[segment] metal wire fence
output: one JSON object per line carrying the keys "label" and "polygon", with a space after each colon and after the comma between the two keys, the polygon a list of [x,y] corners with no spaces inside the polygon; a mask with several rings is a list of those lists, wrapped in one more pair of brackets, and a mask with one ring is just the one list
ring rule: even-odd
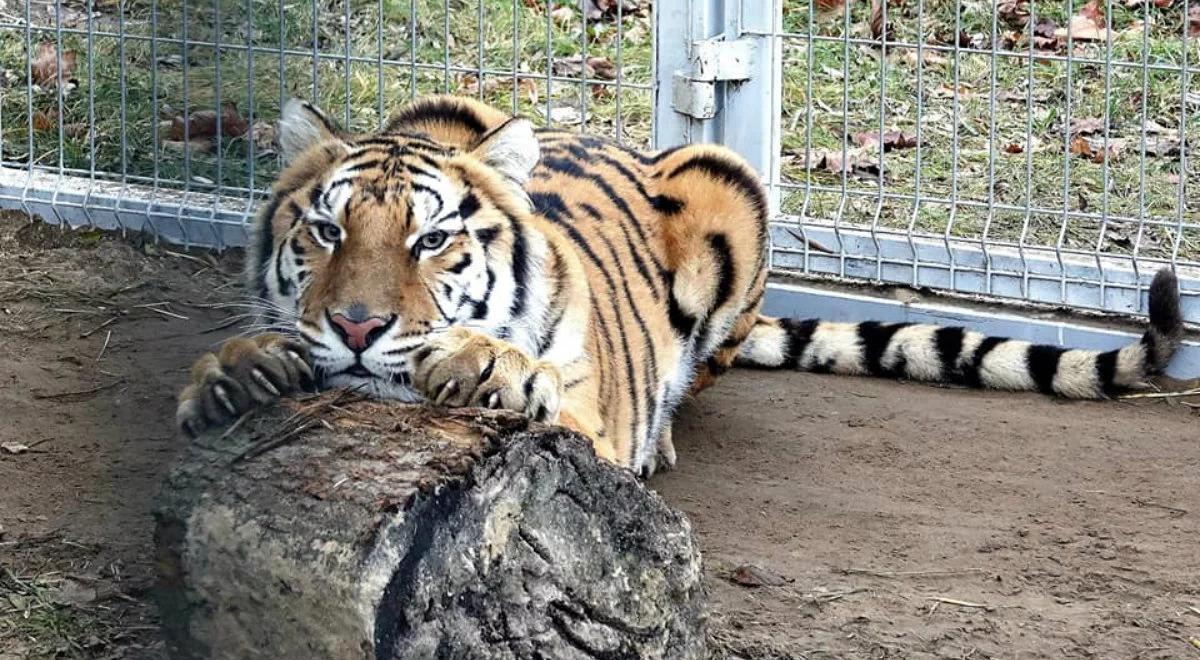
{"label": "metal wire fence", "polygon": [[281,167],[274,145],[275,121],[284,102],[293,95],[311,100],[355,132],[374,129],[398,106],[419,95],[440,92],[471,95],[534,118],[544,125],[570,126],[646,147],[649,139],[651,33],[649,11],[633,2],[588,4],[585,8],[519,0],[90,0],[79,3],[31,0],[0,5],[0,85],[4,86],[0,122],[0,199],[65,223],[148,230],[172,240],[221,247],[242,242],[244,223]]}
{"label": "metal wire fence", "polygon": [[[1200,0],[776,0],[643,1],[635,0],[0,0],[0,205],[18,206],[58,222],[150,231],[167,240],[218,247],[242,243],[245,223],[280,167],[273,140],[279,107],[291,95],[313,100],[353,130],[371,130],[409,98],[439,91],[472,95],[550,124],[613,137],[637,146],[688,140],[720,140],[745,153],[762,171],[776,205],[771,266],[777,271],[895,283],[1136,314],[1144,313],[1144,288],[1154,268],[1169,263],[1183,275],[1188,317],[1200,321],[1200,176],[1191,150],[1200,138]],[[753,79],[729,83],[716,74],[715,117],[682,117],[676,67],[697,69],[698,41],[714,38],[754,43]]]}
{"label": "metal wire fence", "polygon": [[781,207],[773,264],[778,269],[884,281],[1121,312],[1144,313],[1144,286],[1157,268],[1169,264],[1183,275],[1189,319],[1200,320],[1196,275],[1200,260],[1200,178],[1192,151],[1200,139],[1200,3],[1187,0],[1001,0],[995,4],[933,1],[835,3],[788,0],[770,30],[756,32],[773,40],[782,64],[780,154],[771,182]]}

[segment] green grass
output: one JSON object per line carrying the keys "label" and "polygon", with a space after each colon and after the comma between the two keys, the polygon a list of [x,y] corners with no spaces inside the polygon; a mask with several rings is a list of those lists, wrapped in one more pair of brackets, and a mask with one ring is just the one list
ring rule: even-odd
{"label": "green grass", "polygon": [[[992,2],[889,2],[886,57],[876,46],[815,40],[811,36],[867,38],[871,2],[850,2],[848,14],[809,12],[809,0],[785,0],[783,135],[783,181],[802,188],[783,197],[783,209],[819,220],[897,228],[971,239],[1002,240],[1129,253],[1158,256],[1200,254],[1200,211],[1195,165],[1182,171],[1180,156],[1145,156],[1144,176],[1139,144],[1146,119],[1182,133],[1191,144],[1200,143],[1200,103],[1181,108],[1184,93],[1200,98],[1200,84],[1192,74],[1184,90],[1179,72],[1114,66],[1107,77],[1103,64],[964,52],[940,52],[918,69],[914,51],[894,43],[948,43],[960,31],[986,51],[993,42]],[[625,16],[621,41],[612,18],[584,23],[575,2],[554,2],[562,21],[549,19],[545,3],[517,0],[285,0],[282,16],[277,0],[223,0],[182,3],[124,0],[124,49],[116,37],[63,34],[63,47],[81,54],[74,74],[84,83],[62,103],[63,144],[56,124],[33,135],[32,154],[37,163],[114,172],[186,182],[194,189],[264,187],[278,170],[274,154],[254,153],[248,139],[224,140],[214,154],[162,149],[157,120],[234,100],[244,117],[266,122],[276,119],[282,97],[310,98],[356,130],[369,130],[414,95],[475,90],[483,99],[544,121],[546,106],[586,107],[588,132],[621,136],[634,145],[649,144],[651,92],[627,88],[619,95],[594,96],[591,85],[545,81],[553,62],[582,53],[616,60],[620,48],[625,82],[648,85],[653,71],[650,17]],[[1182,3],[1144,9],[1113,0],[1111,24],[1119,34],[1108,53],[1103,43],[1075,42],[1075,57],[1169,67],[1200,65],[1200,38],[1185,39]],[[0,63],[17,81],[4,91],[0,117],[4,160],[29,159],[27,102],[36,110],[58,109],[54,92],[26,92],[24,30],[0,28]],[[806,170],[808,148],[840,151],[856,133],[881,129],[916,132],[920,107],[922,147],[884,153],[882,175]],[[1121,156],[1099,163],[1068,152],[1068,98],[1071,118],[1107,119],[1109,139],[1127,141]],[[1032,1],[1034,15],[1064,25],[1084,3]],[[1072,216],[1077,211],[1185,224],[1138,228]],[[995,22],[996,37],[1021,38],[1008,49],[1028,54],[1023,29],[1002,19]],[[95,29],[117,31],[118,5],[109,0]],[[71,127],[88,121],[90,103],[96,119],[91,139]],[[34,30],[30,42],[56,39],[53,30]],[[805,191],[807,183],[855,193]],[[188,41],[224,44],[222,48],[200,44],[180,49],[185,30]],[[1000,209],[940,202],[935,199],[972,201]],[[319,50],[336,58],[313,60],[314,37]],[[486,72],[472,89],[468,70]],[[1040,213],[1005,210],[1005,206],[1047,209]],[[53,18],[42,15],[33,24],[51,27]],[[957,81],[966,94],[946,95]],[[928,200],[914,207],[904,196]],[[879,202],[879,192],[901,196]],[[140,37],[158,36],[157,48]]]}
{"label": "green grass", "polygon": [[[116,36],[91,36],[66,32],[61,47],[79,53],[74,75],[83,83],[60,104],[55,93],[25,85],[26,34],[22,29],[0,28],[0,65],[19,80],[4,93],[1,116],[4,160],[27,161],[31,150],[37,164],[85,169],[94,161],[97,170],[189,182],[194,189],[265,186],[279,169],[274,154],[254,154],[249,139],[225,139],[212,154],[163,148],[164,135],[155,132],[160,120],[234,101],[245,119],[273,121],[282,102],[292,95],[312,100],[354,130],[370,130],[412,97],[435,92],[463,92],[484,71],[475,93],[488,102],[526,114],[545,123],[546,107],[570,106],[587,113],[587,130],[644,145],[650,140],[650,92],[624,86],[650,83],[651,33],[648,16],[625,16],[620,41],[615,20],[588,21],[585,38],[583,16],[576,10],[562,20],[550,20],[542,7],[530,7],[522,0],[355,0],[285,1],[282,17],[276,0],[223,1],[188,4],[130,0],[123,5],[125,44]],[[552,63],[583,52],[585,39],[588,56],[617,60],[619,48],[624,67],[618,103],[617,87],[545,80]],[[60,144],[58,123],[34,132],[30,150],[28,105],[67,126]],[[93,29],[116,33],[118,9],[114,4]],[[57,42],[53,29],[33,29],[30,39],[33,51],[41,41]],[[96,118],[91,138],[69,127],[88,124],[90,114]],[[64,27],[87,32],[85,21],[64,22]],[[333,56],[313,59],[314,40],[320,53]],[[42,15],[40,26],[50,28],[54,21]],[[185,37],[192,45],[184,51],[179,44]],[[409,67],[411,60],[429,66]],[[156,47],[144,38],[157,37]]]}

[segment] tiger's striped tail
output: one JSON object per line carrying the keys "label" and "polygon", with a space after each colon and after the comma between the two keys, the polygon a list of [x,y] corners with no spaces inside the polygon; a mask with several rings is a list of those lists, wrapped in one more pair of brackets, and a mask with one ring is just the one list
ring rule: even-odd
{"label": "tiger's striped tail", "polygon": [[1155,275],[1149,291],[1149,328],[1138,342],[1107,352],[1063,348],[983,335],[963,328],[903,323],[843,323],[761,317],[739,349],[736,365],[763,368],[784,368],[851,375],[866,375],[963,384],[968,386],[1006,390],[1034,390],[1073,399],[1097,399],[1144,386],[1147,378],[1164,370],[1181,340],[1184,331],[1176,276],[1167,268]]}

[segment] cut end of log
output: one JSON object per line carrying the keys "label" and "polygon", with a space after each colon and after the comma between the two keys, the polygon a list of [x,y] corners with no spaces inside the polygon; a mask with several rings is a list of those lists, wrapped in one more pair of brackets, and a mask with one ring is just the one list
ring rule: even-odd
{"label": "cut end of log", "polygon": [[173,658],[297,657],[387,659],[445,657],[531,658],[538,657],[695,658],[704,654],[700,558],[689,524],[630,473],[595,457],[589,442],[560,428],[535,425],[515,415],[474,410],[442,410],[373,402],[340,403],[330,394],[267,412],[226,435],[212,434],[197,439],[163,487],[156,516],[160,575],[159,601]]}

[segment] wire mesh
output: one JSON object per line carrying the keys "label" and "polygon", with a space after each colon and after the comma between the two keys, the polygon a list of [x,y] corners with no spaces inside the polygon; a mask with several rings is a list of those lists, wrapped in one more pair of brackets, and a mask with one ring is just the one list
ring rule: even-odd
{"label": "wire mesh", "polygon": [[647,146],[650,133],[652,34],[648,3],[518,0],[21,0],[0,5],[0,204],[17,205],[62,224],[151,231],[157,237],[189,244],[223,247],[245,242],[244,226],[282,165],[274,146],[275,122],[284,101],[293,96],[311,100],[356,133],[378,128],[395,108],[420,95],[443,92],[470,95],[532,118],[540,124],[607,135],[637,146]]}
{"label": "wire mesh", "polygon": [[1144,313],[1144,286],[1157,268],[1169,264],[1184,276],[1185,308],[1191,321],[1200,320],[1195,278],[1200,271],[1200,181],[1191,149],[1200,141],[1200,4],[1193,0],[1001,0],[995,2],[784,0],[778,26],[767,35],[781,44],[783,89],[782,146],[772,184],[780,204],[771,264],[778,270],[889,282],[1122,312]]}

